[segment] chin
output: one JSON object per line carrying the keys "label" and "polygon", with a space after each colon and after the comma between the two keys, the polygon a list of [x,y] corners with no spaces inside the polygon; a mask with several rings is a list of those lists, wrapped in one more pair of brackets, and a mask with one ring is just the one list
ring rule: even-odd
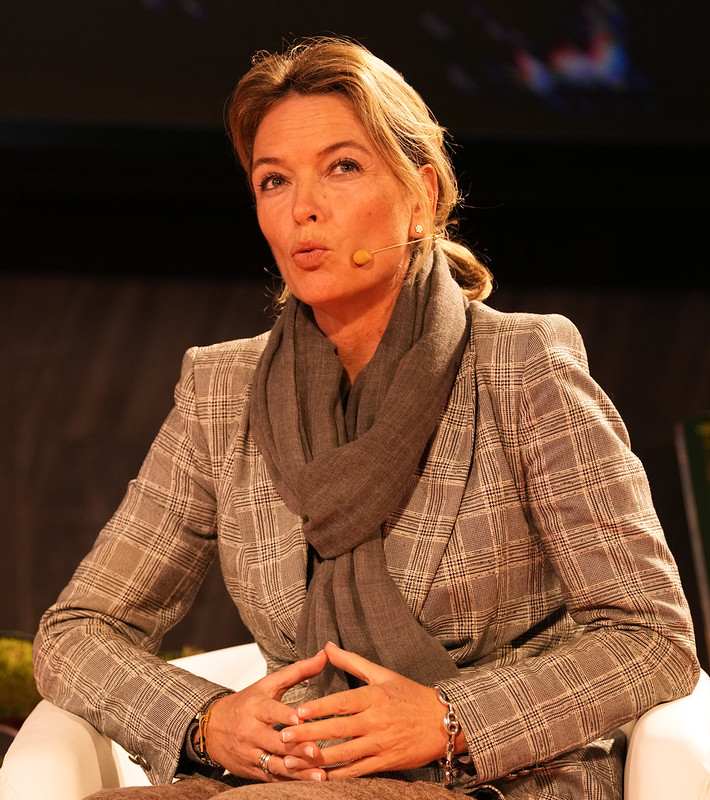
{"label": "chin", "polygon": [[305,304],[312,305],[327,304],[341,300],[346,302],[350,292],[344,292],[342,287],[333,286],[327,279],[323,280],[324,276],[318,275],[316,271],[307,275],[300,275],[298,280],[286,282],[292,294]]}

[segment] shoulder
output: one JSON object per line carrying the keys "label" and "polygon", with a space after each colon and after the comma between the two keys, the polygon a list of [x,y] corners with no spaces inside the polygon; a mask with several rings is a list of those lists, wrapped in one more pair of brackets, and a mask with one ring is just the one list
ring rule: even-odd
{"label": "shoulder", "polygon": [[254,337],[234,340],[209,345],[190,348],[184,357],[194,365],[194,369],[202,371],[211,371],[223,369],[237,369],[254,370],[268,341],[269,333],[268,331]]}
{"label": "shoulder", "polygon": [[489,363],[513,365],[517,363],[521,364],[543,357],[548,358],[557,353],[564,353],[586,368],[586,353],[581,335],[575,325],[567,318],[558,314],[512,313],[499,311],[480,302],[472,302],[469,308],[471,319],[471,343],[475,354],[477,366]]}
{"label": "shoulder", "polygon": [[242,395],[244,390],[251,382],[255,370],[270,334],[266,332],[254,337],[235,340],[204,346],[192,347],[184,354],[179,387],[194,394],[199,398],[213,398],[227,395],[233,399]]}

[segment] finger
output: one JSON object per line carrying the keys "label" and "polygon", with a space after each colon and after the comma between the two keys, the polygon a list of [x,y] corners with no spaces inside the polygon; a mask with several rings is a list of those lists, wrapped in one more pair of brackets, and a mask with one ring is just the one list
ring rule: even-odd
{"label": "finger", "polygon": [[385,679],[391,672],[391,671],[355,653],[343,649],[331,642],[327,642],[325,649],[328,658],[333,665],[346,672],[369,684],[379,680]]}
{"label": "finger", "polygon": [[289,756],[283,757],[272,753],[268,754],[268,758],[262,759],[259,764],[262,773],[261,778],[270,782],[288,780],[315,781],[319,782],[328,779],[325,770],[320,767],[315,767],[310,763]]}
{"label": "finger", "polygon": [[300,720],[305,720],[337,715],[351,715],[361,712],[376,702],[375,696],[378,689],[368,686],[364,686],[356,689],[340,692],[320,698],[316,698],[300,705],[296,709],[296,714]]}
{"label": "finger", "polygon": [[322,769],[322,758],[319,764],[314,764],[312,759],[308,758],[304,759],[292,754],[283,756],[283,760],[284,768],[291,774],[317,769]]}
{"label": "finger", "polygon": [[334,780],[346,778],[353,778],[371,775],[374,773],[387,771],[387,766],[383,759],[375,757],[365,757],[357,760],[354,760],[337,767],[327,768],[326,773],[329,780]]}
{"label": "finger", "polygon": [[254,717],[260,722],[270,727],[274,725],[292,726],[300,724],[300,719],[296,711],[290,706],[284,704],[275,699],[262,696],[259,700],[254,709]]}
{"label": "finger", "polygon": [[261,740],[260,747],[267,752],[272,753],[280,758],[292,757],[312,768],[322,766],[323,760],[320,747],[317,742],[306,737],[299,741],[285,742],[281,739],[280,731],[272,729],[267,737]]}
{"label": "finger", "polygon": [[300,660],[266,676],[259,681],[261,688],[273,697],[279,701],[287,690],[301,682],[322,672],[328,662],[328,658],[324,650],[307,659]]}
{"label": "finger", "polygon": [[369,763],[374,759],[379,759],[378,763],[385,769],[385,765],[382,759],[383,754],[377,743],[366,737],[359,737],[352,739],[348,739],[320,749],[320,766],[327,771],[329,778],[335,774],[335,770],[347,768],[352,776],[367,774],[365,761]]}
{"label": "finger", "polygon": [[275,746],[274,750],[285,758],[290,757],[294,758],[303,763],[312,766],[310,767],[321,765],[323,760],[320,753],[320,748],[316,742],[309,741],[292,744],[285,744],[280,742]]}
{"label": "finger", "polygon": [[311,741],[328,741],[361,736],[364,732],[363,723],[358,716],[339,716],[304,723],[297,726],[285,728],[280,732],[281,741],[286,744],[305,743]]}
{"label": "finger", "polygon": [[262,691],[247,691],[247,697],[240,698],[239,692],[216,702],[208,731],[210,755],[225,766],[233,773],[262,779],[257,770],[259,757],[264,752],[282,756],[293,754],[305,761],[310,759],[312,768],[318,760],[318,746],[306,736],[301,742],[284,743],[274,726],[299,724],[294,709],[266,696]]}

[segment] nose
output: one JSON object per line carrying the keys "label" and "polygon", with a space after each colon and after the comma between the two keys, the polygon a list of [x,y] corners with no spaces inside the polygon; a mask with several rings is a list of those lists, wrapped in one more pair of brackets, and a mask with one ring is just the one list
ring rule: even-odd
{"label": "nose", "polygon": [[318,221],[323,216],[324,205],[323,189],[318,180],[314,178],[302,178],[296,183],[293,199],[292,214],[295,222],[300,225]]}

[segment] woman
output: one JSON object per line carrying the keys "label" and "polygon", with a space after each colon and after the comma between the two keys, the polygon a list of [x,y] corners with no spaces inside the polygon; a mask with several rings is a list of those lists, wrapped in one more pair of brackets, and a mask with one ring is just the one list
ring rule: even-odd
{"label": "woman", "polygon": [[[293,798],[297,796],[442,798],[446,785],[474,797],[620,799],[624,740],[617,728],[653,705],[691,692],[698,674],[690,619],[676,569],[654,514],[646,480],[613,406],[588,375],[582,343],[574,327],[562,317],[501,314],[481,304],[491,289],[491,276],[469,251],[446,236],[458,195],[441,128],[401,76],[356,43],[324,39],[301,44],[280,55],[261,54],[235,91],[228,116],[235,146],[255,196],[258,219],[285,283],[282,311],[270,335],[188,351],[170,415],[121,506],[42,623],[36,646],[36,678],[45,697],[81,715],[135,754],[158,787],[180,774],[204,773],[163,788],[117,791],[116,796]],[[226,586],[267,659],[270,675],[237,694],[164,663],[154,656],[164,632],[185,613],[218,547]]]}

